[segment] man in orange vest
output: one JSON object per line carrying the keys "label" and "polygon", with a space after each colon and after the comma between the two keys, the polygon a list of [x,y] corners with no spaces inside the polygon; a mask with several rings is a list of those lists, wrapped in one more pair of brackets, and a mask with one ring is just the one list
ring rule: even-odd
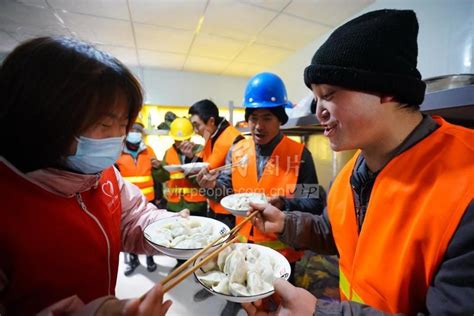
{"label": "man in orange vest", "polygon": [[186,174],[182,171],[168,171],[163,168],[167,165],[178,165],[195,162],[194,156],[203,148],[201,146],[194,144],[189,141],[193,133],[193,127],[190,121],[186,118],[177,118],[171,123],[169,135],[176,141],[165,153],[161,166],[153,172],[157,180],[166,184],[165,195],[167,202],[167,210],[174,212],[178,212],[184,209],[189,209],[191,215],[207,216],[207,204],[206,197],[202,194],[199,186],[192,179],[188,179]]}
{"label": "man in orange vest", "polygon": [[[234,127],[224,118],[219,116],[219,111],[217,106],[210,100],[204,99],[193,104],[187,112],[191,115],[190,120],[194,126],[194,131],[206,140],[203,151],[201,152],[202,160],[209,163],[209,169],[214,169],[224,165],[226,157],[231,146],[244,139],[240,132]],[[235,217],[230,212],[225,209],[216,200],[210,199],[208,201],[210,210],[209,217],[216,219],[226,224],[232,229],[235,225]]]}
{"label": "man in orange vest", "polygon": [[[231,148],[227,157],[227,163],[236,163],[246,157],[247,163],[243,166],[222,172],[218,175],[214,171],[202,170],[198,176],[198,181],[202,187],[208,188],[207,193],[209,197],[218,200],[228,194],[254,191],[264,193],[268,196],[298,197],[310,195],[309,202],[318,201],[317,190],[311,195],[310,188],[319,188],[315,169],[311,154],[304,145],[294,141],[281,133],[280,126],[286,123],[288,118],[284,108],[291,105],[287,98],[286,89],[281,78],[272,73],[259,73],[248,82],[244,97],[245,117],[248,124],[253,138],[240,141]],[[283,254],[288,260],[292,268],[291,280],[293,281],[295,263],[303,256],[303,252],[297,251],[278,240],[276,236],[254,228],[251,224],[247,222],[239,231],[242,242],[253,242],[273,248]],[[228,304],[222,314],[235,314],[236,308]],[[236,216],[236,225],[242,221],[243,217]]]}
{"label": "man in orange vest", "polygon": [[[155,202],[155,183],[152,177],[152,164],[158,162],[155,154],[152,148],[144,143],[143,138],[144,124],[138,119],[132,127],[127,135],[125,145],[119,158],[116,162],[116,166],[124,179],[138,186],[149,202]],[[124,273],[127,277],[132,274],[136,268],[140,265],[138,255],[130,252],[126,261],[127,265]],[[151,272],[155,271],[157,267],[152,256],[147,256],[147,270]]]}
{"label": "man in orange vest", "polygon": [[[394,314],[473,315],[474,308],[474,130],[451,124],[437,116],[431,117],[420,112],[420,105],[424,100],[425,85],[417,68],[417,45],[418,23],[414,12],[410,10],[379,10],[362,15],[337,28],[316,52],[304,73],[305,83],[313,92],[317,101],[317,116],[334,151],[359,149],[337,176],[329,194],[327,210],[320,216],[295,212],[285,213],[270,205],[253,205],[260,213],[254,221],[258,229],[279,234],[280,240],[297,248],[339,255],[341,303],[318,300],[306,291],[281,280],[275,282],[276,291],[283,298],[280,312],[293,315],[379,315]],[[255,305],[245,304],[248,315],[266,315]]]}

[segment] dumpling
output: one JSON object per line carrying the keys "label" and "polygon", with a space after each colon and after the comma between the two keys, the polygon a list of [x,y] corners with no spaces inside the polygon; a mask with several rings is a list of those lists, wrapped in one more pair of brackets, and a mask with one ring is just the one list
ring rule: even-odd
{"label": "dumpling", "polygon": [[170,247],[171,244],[169,239],[165,238],[164,237],[164,236],[160,234],[161,235],[157,235],[153,238],[153,242],[159,245],[166,247]]}
{"label": "dumpling", "polygon": [[174,237],[189,235],[190,231],[190,230],[188,227],[180,225],[181,226],[174,226],[170,229],[171,233],[173,236]]}
{"label": "dumpling", "polygon": [[206,236],[202,234],[194,234],[196,235],[189,236],[191,240],[193,240],[198,247],[196,248],[200,248],[203,247],[207,245],[207,236]]}
{"label": "dumpling", "polygon": [[258,273],[254,271],[248,271],[247,276],[247,287],[248,291],[251,295],[255,295],[260,294],[271,291],[273,290],[273,286],[270,284],[264,281]]}
{"label": "dumpling", "polygon": [[223,272],[217,271],[211,271],[211,272],[201,275],[203,276],[198,276],[198,279],[208,287],[210,287],[217,286],[221,280],[227,277]]}
{"label": "dumpling", "polygon": [[209,261],[200,268],[202,271],[206,273],[212,270],[216,270],[218,269],[217,262],[215,259]]}
{"label": "dumpling", "polygon": [[224,269],[225,262],[228,256],[232,251],[232,246],[229,246],[220,252],[218,255],[217,263],[219,270],[223,271]]}
{"label": "dumpling", "polygon": [[174,248],[175,246],[176,248],[176,245],[180,243],[180,242],[185,240],[187,236],[183,235],[177,237],[172,240],[170,246]]}
{"label": "dumpling", "polygon": [[237,283],[230,283],[229,286],[230,294],[234,296],[249,296],[250,294],[245,286],[241,284]]}
{"label": "dumpling", "polygon": [[255,264],[259,258],[260,257],[260,253],[258,249],[256,248],[252,248],[248,250],[246,256],[246,261],[251,264]]}
{"label": "dumpling", "polygon": [[247,265],[245,261],[245,257],[241,251],[234,251],[229,255],[227,256],[224,267],[223,271],[229,276],[229,282],[232,283],[236,282],[237,283],[244,284],[246,280],[247,274]]}
{"label": "dumpling", "polygon": [[[258,261],[254,264],[249,265],[248,270],[254,272],[259,275],[262,280],[267,283],[272,284],[273,284],[273,282],[278,276],[275,275],[273,266],[268,263],[268,261],[263,260],[259,261]],[[262,256],[260,259],[264,258]]]}
{"label": "dumpling", "polygon": [[220,281],[217,285],[212,287],[214,291],[215,291],[222,294],[230,295],[229,280],[229,279],[227,276],[220,280]]}

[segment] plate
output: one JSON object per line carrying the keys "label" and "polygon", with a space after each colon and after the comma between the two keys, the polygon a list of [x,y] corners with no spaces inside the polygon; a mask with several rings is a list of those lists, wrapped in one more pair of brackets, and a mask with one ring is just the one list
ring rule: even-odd
{"label": "plate", "polygon": [[189,174],[198,173],[201,169],[206,168],[209,166],[209,163],[205,162],[193,162],[195,163],[190,163],[181,165],[182,170],[187,174]]}
{"label": "plate", "polygon": [[[187,248],[179,248],[167,247],[161,244],[162,240],[158,230],[171,224],[177,224],[178,221],[185,220],[179,216],[172,216],[174,217],[165,218],[154,222],[150,224],[145,228],[144,233],[145,238],[150,245],[164,254],[177,259],[188,259],[205,247]],[[211,239],[216,240],[218,235],[223,235],[230,230],[228,226],[219,221],[210,218],[198,216],[190,216],[186,219],[193,221],[198,222],[204,227],[212,227],[212,235],[216,235],[216,237]],[[224,242],[227,238],[226,238],[211,248],[209,249],[211,250],[217,247]],[[207,236],[211,238],[211,235]]]}
{"label": "plate", "polygon": [[169,172],[176,172],[181,171],[182,173],[183,169],[181,165],[176,165],[170,164],[172,165],[167,165],[163,166],[164,169]]}
{"label": "plate", "polygon": [[260,193],[239,193],[237,194],[233,194],[225,197],[219,202],[222,206],[236,216],[246,216],[247,212],[250,209],[249,202],[260,203],[267,203],[267,199],[265,195]]}
{"label": "plate", "polygon": [[[257,250],[260,254],[256,262],[263,262],[269,259],[273,262],[273,279],[280,278],[286,279],[287,281],[291,273],[291,268],[287,259],[281,254],[271,248],[255,244],[243,243],[238,243],[229,247],[244,247],[249,250],[253,248]],[[194,276],[200,285],[209,292],[217,296],[233,302],[242,303],[253,302],[262,299],[271,295],[274,293],[273,283],[263,292],[256,294],[241,295],[237,296],[229,294],[225,294],[217,291],[207,284],[206,284],[199,278],[206,274],[201,268],[194,272]],[[198,257],[194,263],[195,265],[205,258],[206,254]],[[230,260],[225,260],[226,265]],[[241,250],[233,250],[237,252]],[[247,259],[250,256],[246,255]],[[262,259],[264,256],[265,260]]]}

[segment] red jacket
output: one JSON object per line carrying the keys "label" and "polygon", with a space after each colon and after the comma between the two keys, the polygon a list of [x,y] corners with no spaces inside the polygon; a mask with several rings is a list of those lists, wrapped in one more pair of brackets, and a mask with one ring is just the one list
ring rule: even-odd
{"label": "red jacket", "polygon": [[27,180],[20,173],[16,173],[4,164],[0,162],[0,192],[9,199],[3,199],[0,211],[0,270],[4,272],[10,281],[8,289],[0,299],[10,315],[30,315],[65,297],[76,295],[85,303],[102,296],[114,293],[121,239],[120,229],[122,209],[119,189],[115,172],[112,167],[103,172],[97,187],[69,198],[58,196]]}

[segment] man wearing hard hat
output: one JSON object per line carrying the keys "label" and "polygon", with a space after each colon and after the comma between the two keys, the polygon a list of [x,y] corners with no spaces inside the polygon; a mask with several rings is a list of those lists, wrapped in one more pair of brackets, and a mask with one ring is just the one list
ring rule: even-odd
{"label": "man wearing hard hat", "polygon": [[[219,200],[226,195],[234,193],[241,193],[256,191],[280,200],[290,209],[292,201],[288,197],[301,194],[305,197],[313,197],[309,199],[299,199],[300,201],[307,200],[311,203],[319,199],[319,195],[308,196],[306,188],[315,188],[315,194],[319,187],[315,169],[311,154],[304,145],[294,141],[281,133],[280,126],[286,123],[288,118],[284,108],[292,105],[287,99],[286,90],[283,82],[277,75],[270,73],[261,73],[250,79],[245,92],[244,104],[245,108],[245,118],[249,125],[252,138],[240,141],[230,149],[226,159],[226,164],[237,163],[246,157],[247,164],[218,173],[204,169],[198,175],[198,183],[207,190],[206,194],[211,198]],[[241,242],[252,242],[268,246],[282,253],[288,260],[292,266],[292,272],[296,263],[304,254],[280,242],[275,234],[267,234],[258,230],[247,222],[241,229],[239,233]],[[243,217],[236,216],[236,225],[242,221]],[[223,314],[235,314],[236,306],[233,311],[224,311]],[[308,211],[311,207],[299,207]],[[322,205],[315,202],[313,205]],[[314,212],[322,211],[314,209]]]}
{"label": "man wearing hard hat", "polygon": [[[133,125],[128,134],[121,155],[115,164],[124,179],[138,186],[149,202],[155,202],[155,184],[152,175],[153,164],[157,162],[156,156],[152,148],[144,143],[143,139],[144,125],[139,118]],[[127,266],[124,273],[127,277],[132,274],[136,268],[140,265],[138,255],[130,253],[126,259]],[[152,256],[147,256],[147,270],[151,272],[155,271],[157,267]]]}
{"label": "man wearing hard hat", "polygon": [[[177,118],[171,123],[169,135],[174,139],[174,143],[165,153],[162,164],[158,169],[154,170],[154,174],[157,180],[166,184],[165,193],[165,197],[167,200],[167,208],[169,211],[178,212],[186,208],[189,209],[192,215],[207,216],[207,204],[206,197],[201,194],[199,186],[190,179],[188,179],[183,171],[170,171],[165,170],[164,166],[169,165],[180,165],[193,162],[194,154],[202,150],[202,146],[196,145],[189,141],[193,133],[193,127],[190,121],[186,118]],[[194,148],[191,150],[187,149],[190,146]]]}

